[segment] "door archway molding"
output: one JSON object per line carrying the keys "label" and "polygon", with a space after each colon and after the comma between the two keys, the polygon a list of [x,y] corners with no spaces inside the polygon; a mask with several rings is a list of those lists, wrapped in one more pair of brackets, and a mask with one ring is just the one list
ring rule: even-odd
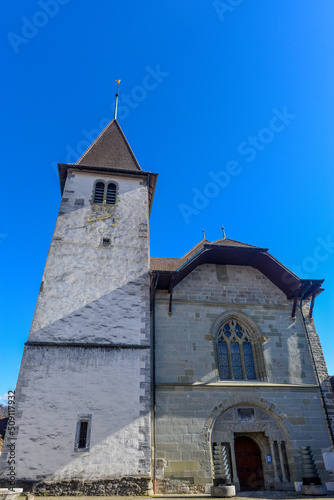
{"label": "door archway molding", "polygon": [[[211,442],[212,432],[215,424],[219,417],[228,410],[240,406],[250,407],[251,406],[256,407],[268,413],[281,431],[285,437],[287,442],[290,443],[290,437],[292,434],[292,427],[287,417],[282,410],[273,403],[259,395],[251,395],[245,399],[234,395],[223,401],[213,408],[203,428],[203,441],[207,443]],[[237,429],[235,432],[239,432]],[[243,429],[239,431],[245,430]]]}
{"label": "door archway molding", "polygon": [[[260,396],[255,395],[246,400],[239,396],[232,396],[227,401],[223,401],[212,410],[210,415],[205,424],[203,432],[203,440],[211,449],[213,443],[229,443],[229,447],[231,451],[232,471],[234,484],[239,488],[239,481],[236,470],[236,464],[234,450],[234,437],[243,435],[252,437],[259,433],[266,437],[269,448],[267,452],[271,453],[273,464],[273,475],[272,479],[276,482],[287,481],[287,476],[295,477],[295,469],[293,455],[293,451],[290,442],[290,437],[292,433],[292,427],[285,414],[273,403]],[[243,420],[242,415],[242,410],[250,410],[251,419]],[[285,469],[283,452],[284,448],[287,454],[288,466],[288,473],[287,475]]]}

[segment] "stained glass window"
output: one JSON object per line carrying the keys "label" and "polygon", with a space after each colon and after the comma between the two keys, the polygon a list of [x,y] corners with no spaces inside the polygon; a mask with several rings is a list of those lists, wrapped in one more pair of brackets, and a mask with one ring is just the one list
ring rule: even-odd
{"label": "stained glass window", "polygon": [[228,338],[229,338],[231,334],[230,329],[230,327],[227,323],[224,327],[224,335]]}
{"label": "stained glass window", "polygon": [[218,352],[219,374],[221,380],[227,380],[231,379],[236,380],[240,380],[247,379],[252,380],[256,379],[256,374],[251,341],[251,336],[248,330],[242,325],[232,319],[227,323],[222,326],[218,336]]}
{"label": "stained glass window", "polygon": [[254,362],[253,358],[252,347],[250,343],[251,342],[243,342],[243,349],[245,366],[246,378],[249,379],[254,379],[256,378]]}
{"label": "stained glass window", "polygon": [[229,367],[228,354],[227,345],[225,341],[218,341],[218,352],[219,364],[220,378],[223,379],[230,379],[230,372]]}
{"label": "stained glass window", "polygon": [[236,324],[235,326],[236,334],[240,339],[242,338],[243,334],[242,329],[240,325]]}
{"label": "stained glass window", "polygon": [[230,344],[231,354],[232,364],[232,368],[234,379],[238,380],[243,379],[242,366],[240,352],[240,347],[238,343],[236,342],[231,342]]}

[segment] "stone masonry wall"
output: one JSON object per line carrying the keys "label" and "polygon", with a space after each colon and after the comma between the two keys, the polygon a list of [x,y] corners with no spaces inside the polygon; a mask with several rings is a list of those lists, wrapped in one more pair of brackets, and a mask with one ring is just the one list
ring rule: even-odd
{"label": "stone masonry wall", "polygon": [[[189,492],[207,490],[212,478],[211,443],[210,432],[206,430],[210,421],[231,405],[255,405],[265,409],[273,414],[286,437],[288,460],[292,480],[301,480],[299,446],[311,445],[314,458],[322,479],[328,481],[329,477],[324,465],[323,454],[331,445],[315,376],[302,318],[299,314],[294,322],[291,317],[292,302],[264,276],[258,270],[245,266],[217,266],[213,264],[206,264],[198,267],[173,289],[172,315],[168,313],[169,293],[162,291],[156,291],[156,357],[157,407],[157,456],[160,461],[159,476],[161,493],[181,492],[183,487],[189,487]],[[217,362],[215,330],[221,316],[231,312],[256,326],[256,338],[260,339],[266,374],[265,380],[249,381],[220,381]]]}
{"label": "stone masonry wall", "polygon": [[[168,315],[168,306],[169,294],[158,291],[156,302],[156,360],[158,367],[156,377],[157,383],[200,382],[215,382],[219,381],[215,345],[215,340],[212,334],[212,325],[220,315],[232,309],[248,316],[257,324],[264,339],[262,345],[268,383],[315,384],[315,378],[303,325],[300,319],[294,322],[291,318],[292,303],[288,301],[265,276],[258,280],[259,271],[249,267],[227,266],[228,276],[229,297],[224,296],[226,285],[219,281],[216,266],[211,264],[200,266],[174,289],[172,315]],[[240,289],[244,297],[239,297],[242,302],[236,302],[235,297],[240,295]],[[236,282],[235,275],[239,277]]]}
{"label": "stone masonry wall", "polygon": [[[102,177],[87,173],[77,173],[68,175],[56,225],[42,279],[41,289],[28,341],[42,341],[48,339],[52,341],[65,341],[75,335],[75,341],[94,341],[95,334],[98,342],[110,342],[110,332],[106,326],[106,321],[110,327],[110,319],[105,317],[105,305],[116,300],[113,313],[116,317],[112,327],[116,330],[116,338],[123,343],[135,343],[142,339],[147,341],[148,323],[148,294],[147,285],[149,265],[148,258],[148,213],[147,188],[140,179],[120,178],[109,176]],[[104,206],[91,203],[94,185],[97,180],[114,181],[117,185],[117,204]],[[74,317],[81,323],[78,329],[67,327],[65,318],[70,318],[71,325]],[[145,331],[139,333],[136,319],[140,315]],[[103,246],[103,238],[110,239],[111,246]],[[145,290],[140,289],[140,279],[144,284]],[[147,310],[143,316],[143,306]]]}
{"label": "stone masonry wall", "polygon": [[[309,303],[304,303],[303,308],[303,312],[310,345],[312,349],[313,356],[312,360],[320,381],[325,408],[328,418],[328,426],[331,426],[332,436],[332,450],[334,445],[333,441],[334,431],[334,394],[332,384],[331,384],[321,344],[320,339],[317,333],[314,320],[309,318],[309,312],[310,310]],[[332,474],[334,480],[334,471],[333,469]]]}
{"label": "stone masonry wall", "polygon": [[280,290],[267,278],[257,269],[247,266],[237,266],[231,265],[227,266],[211,264],[206,264],[198,267],[181,282],[175,288],[173,292],[173,298],[183,300],[196,300],[214,302],[242,303],[263,304],[263,305],[272,304],[288,305],[288,301],[284,293]]}
{"label": "stone masonry wall", "polygon": [[302,475],[300,465],[299,446],[311,445],[316,465],[323,481],[328,481],[328,474],[325,468],[322,453],[328,446],[329,440],[326,424],[323,418],[319,390],[314,389],[249,387],[243,388],[241,384],[233,388],[231,383],[229,387],[199,387],[186,385],[174,387],[168,386],[160,386],[157,392],[157,457],[163,461],[160,479],[166,481],[161,484],[160,492],[168,492],[168,488],[179,484],[179,493],[183,486],[212,484],[211,431],[214,422],[223,411],[231,406],[248,404],[258,406],[274,415],[285,434],[288,445],[288,458],[291,477],[293,481],[301,481]]}
{"label": "stone masonry wall", "polygon": [[[150,475],[150,432],[149,425],[150,405],[149,384],[147,388],[145,373],[141,373],[142,366],[149,367],[149,350],[145,349],[26,347],[19,378],[19,387],[16,393],[18,407],[16,412],[18,436],[16,451],[17,463],[16,468],[17,478],[23,480],[40,480],[47,477],[48,481],[60,481],[72,479],[94,480],[115,478],[130,475]],[[76,425],[80,415],[92,415],[90,451],[75,451]]]}
{"label": "stone masonry wall", "polygon": [[[17,449],[17,479],[34,481],[95,480],[120,479],[125,476],[150,477],[150,376],[149,254],[148,249],[148,196],[146,183],[139,178],[76,172],[68,174],[57,221],[46,263],[32,326],[24,352],[16,392],[17,403],[16,424],[18,432]],[[100,180],[117,184],[117,201],[115,205],[91,204],[95,182]],[[91,415],[91,442],[89,451],[74,451],[77,423],[81,415]],[[7,466],[5,451],[1,458],[5,475]],[[103,238],[108,239],[111,245],[104,245]],[[83,345],[75,348],[69,344]]]}

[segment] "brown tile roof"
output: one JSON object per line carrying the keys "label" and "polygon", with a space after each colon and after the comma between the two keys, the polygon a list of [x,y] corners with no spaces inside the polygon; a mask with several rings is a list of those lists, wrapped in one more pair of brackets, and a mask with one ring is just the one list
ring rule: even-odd
{"label": "brown tile roof", "polygon": [[206,239],[203,239],[197,244],[180,259],[179,260],[183,262],[185,262],[190,259],[190,258],[201,250],[204,246],[204,244],[210,244],[210,241]]}
{"label": "brown tile roof", "polygon": [[304,297],[304,299],[311,297],[314,292],[317,295],[323,291],[321,287],[324,280],[307,280],[301,279],[289,270],[269,253],[267,249],[242,243],[234,240],[226,239],[222,239],[211,243],[207,240],[202,240],[180,259],[170,258],[151,258],[151,271],[157,271],[156,276],[155,288],[162,290],[170,290],[187,276],[198,266],[204,264],[239,265],[250,266],[256,268],[273,283],[286,294],[287,298],[291,299],[295,297],[297,291],[298,297]]}
{"label": "brown tile roof", "polygon": [[117,121],[116,120],[112,120],[75,164],[94,167],[107,167],[125,170],[142,171],[131,148],[128,143]]}
{"label": "brown tile roof", "polygon": [[204,245],[210,245],[230,247],[239,248],[261,248],[256,246],[251,245],[225,238],[225,239],[216,240],[215,242],[210,242],[209,240],[205,239],[202,240],[197,244],[181,258],[162,258],[152,257],[150,266],[151,270],[168,271],[175,271],[189,260],[204,248]]}
{"label": "brown tile roof", "polygon": [[167,271],[173,271],[177,269],[179,267],[180,259],[176,258],[167,258],[151,257],[150,260],[150,266],[152,270]]}
{"label": "brown tile roof", "polygon": [[248,248],[259,248],[259,247],[251,245],[234,240],[229,239],[225,238],[226,239],[220,239],[215,241],[210,244],[215,245],[217,245],[233,247]]}

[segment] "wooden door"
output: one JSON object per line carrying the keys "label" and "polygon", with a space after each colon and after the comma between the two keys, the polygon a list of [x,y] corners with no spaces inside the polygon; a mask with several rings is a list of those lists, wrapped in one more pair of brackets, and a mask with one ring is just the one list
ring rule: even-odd
{"label": "wooden door", "polygon": [[263,470],[262,466],[261,453],[259,448],[255,441],[248,437],[243,436],[235,438],[235,451],[237,470],[241,490],[263,490],[264,488]]}

